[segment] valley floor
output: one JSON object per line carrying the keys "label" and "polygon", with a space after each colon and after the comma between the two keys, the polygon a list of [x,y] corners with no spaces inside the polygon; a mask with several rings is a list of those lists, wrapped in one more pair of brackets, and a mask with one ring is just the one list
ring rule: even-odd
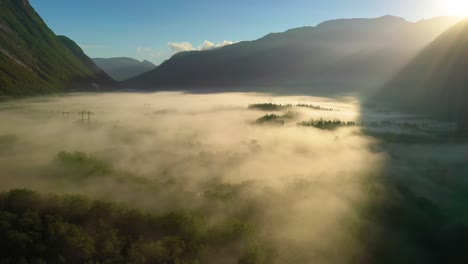
{"label": "valley floor", "polygon": [[468,142],[452,138],[454,124],[377,109],[363,109],[356,98],[333,99],[307,96],[278,96],[249,93],[207,94],[159,93],[149,94],[126,93],[74,94],[58,97],[41,97],[0,103],[0,148],[0,258],[4,263],[30,262],[105,263],[257,263],[465,263],[468,259],[464,253],[468,240],[467,181],[464,176],[468,171]]}

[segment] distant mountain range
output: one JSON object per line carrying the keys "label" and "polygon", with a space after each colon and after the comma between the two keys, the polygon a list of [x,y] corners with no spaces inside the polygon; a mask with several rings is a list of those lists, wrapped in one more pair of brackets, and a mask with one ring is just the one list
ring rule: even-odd
{"label": "distant mountain range", "polygon": [[79,89],[101,91],[105,87],[111,85],[115,82],[89,59],[77,44],[64,36],[56,36],[47,26],[31,6],[27,0],[0,0],[0,97],[5,96],[11,97],[40,94],[50,92],[59,92]]}
{"label": "distant mountain range", "polygon": [[288,92],[315,93],[319,92],[334,93],[346,93],[367,90],[381,86],[400,70],[422,49],[446,29],[456,23],[458,19],[450,17],[442,17],[413,23],[397,17],[387,16],[375,19],[343,19],[325,22],[315,27],[306,27],[294,29],[281,33],[270,34],[258,40],[242,42],[213,50],[182,52],[177,54],[153,70],[131,79],[123,83],[126,87],[153,90],[188,90],[202,88],[211,91],[221,91],[247,89],[259,90],[260,86],[271,92]]}
{"label": "distant mountain range", "polygon": [[118,57],[116,58],[93,58],[93,61],[111,77],[117,81],[123,81],[132,78],[156,68],[157,66],[146,60],[142,61],[141,62],[135,59],[123,57]]}
{"label": "distant mountain range", "polygon": [[460,131],[464,133],[468,131],[468,19],[460,22],[442,34],[434,41],[430,44],[391,81],[384,86],[378,93],[376,97],[379,101],[401,111],[419,113],[433,116],[445,119],[449,119],[458,121]]}

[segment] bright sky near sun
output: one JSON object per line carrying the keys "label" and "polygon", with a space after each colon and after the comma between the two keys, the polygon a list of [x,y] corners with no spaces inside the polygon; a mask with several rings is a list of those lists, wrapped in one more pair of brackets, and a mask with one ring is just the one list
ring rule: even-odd
{"label": "bright sky near sun", "polygon": [[362,17],[369,18],[390,15],[400,16],[411,21],[445,15],[468,16],[468,0],[298,0],[241,0],[231,1],[209,0],[83,0],[30,0],[32,5],[45,21],[57,34],[66,35],[76,41],[90,57],[112,57],[123,56],[149,60],[157,64],[168,58],[176,51],[188,49],[199,49],[239,41],[256,39],[272,32],[279,32],[295,27],[312,26],[329,19]]}

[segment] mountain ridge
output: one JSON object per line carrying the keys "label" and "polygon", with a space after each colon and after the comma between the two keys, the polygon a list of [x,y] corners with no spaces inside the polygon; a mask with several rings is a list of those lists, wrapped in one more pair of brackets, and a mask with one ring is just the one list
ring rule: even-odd
{"label": "mountain ridge", "polygon": [[428,115],[439,118],[452,120],[457,122],[459,131],[462,133],[468,132],[468,104],[466,100],[468,93],[468,19],[465,19],[444,32],[435,40],[419,53],[416,57],[376,94],[375,99],[393,108],[403,111]]}
{"label": "mountain ridge", "polygon": [[110,77],[117,81],[123,81],[139,75],[155,68],[157,66],[147,60],[139,61],[135,59],[126,57],[115,57],[113,58],[92,58],[93,62],[106,72]]}
{"label": "mountain ridge", "polygon": [[[410,58],[447,28],[456,22],[456,18],[437,18],[435,24],[440,25],[431,32],[427,21],[413,23],[400,18],[390,17],[382,17],[374,19],[349,19],[329,21],[322,23],[315,27],[302,27],[279,33],[272,33],[253,41],[244,41],[217,49],[205,51],[192,51],[176,54],[153,70],[124,82],[123,85],[129,88],[141,88],[147,90],[189,90],[193,88],[208,87],[221,91],[227,88],[244,86],[253,87],[262,87],[285,86],[292,90],[295,87],[312,87],[309,91],[327,90],[331,92],[351,92],[358,89],[365,90],[380,86],[408,62]],[[337,68],[342,72],[353,71],[355,75],[345,78],[323,78],[324,71]],[[345,69],[337,63],[362,53],[369,54],[361,59],[359,64],[348,63],[349,67]],[[367,82],[363,79],[371,74],[374,80]],[[382,51],[391,51],[387,57],[378,52]],[[339,75],[329,71],[325,75]],[[390,67],[387,61],[393,61]],[[366,65],[372,65],[371,69]]]}
{"label": "mountain ridge", "polygon": [[48,93],[62,92],[72,90],[96,90],[96,87],[103,87],[114,83],[111,79],[91,62],[78,45],[67,38],[58,36],[51,30],[37,13],[27,0],[1,0],[0,5],[0,96],[15,97]]}

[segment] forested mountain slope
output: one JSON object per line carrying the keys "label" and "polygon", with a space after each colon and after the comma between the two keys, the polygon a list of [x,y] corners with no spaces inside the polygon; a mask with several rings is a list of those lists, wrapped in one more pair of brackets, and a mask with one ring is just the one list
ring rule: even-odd
{"label": "forested mountain slope", "polygon": [[107,75],[92,62],[74,42],[67,38],[56,36],[47,26],[31,6],[27,0],[0,0],[0,96],[10,96],[15,97],[78,89],[88,89],[99,90],[113,82]]}

